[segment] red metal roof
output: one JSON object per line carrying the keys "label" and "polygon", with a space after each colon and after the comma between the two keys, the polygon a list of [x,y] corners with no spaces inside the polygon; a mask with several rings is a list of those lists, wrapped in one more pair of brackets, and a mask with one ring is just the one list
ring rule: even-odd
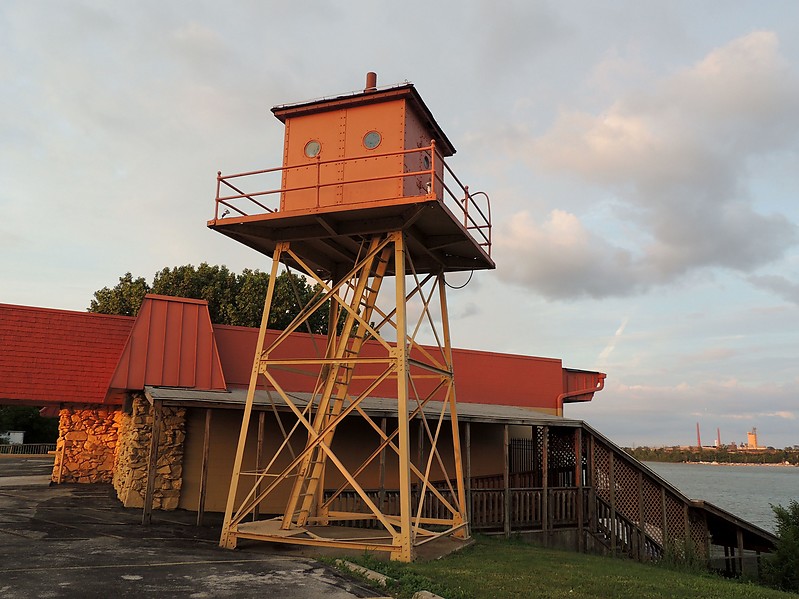
{"label": "red metal roof", "polygon": [[206,301],[148,294],[145,298],[110,384],[111,389],[143,389],[145,385],[190,388],[205,390],[225,390],[226,386]]}
{"label": "red metal roof", "polygon": [[0,304],[0,400],[12,400],[34,404],[53,403],[100,403],[104,401],[110,380],[134,323],[135,318],[14,305]]}
{"label": "red metal roof", "polygon": [[[0,304],[0,400],[24,401],[30,404],[89,403],[117,402],[120,390],[141,390],[146,386],[168,386],[212,390],[248,386],[258,329],[211,324],[206,301],[148,295],[137,318]],[[604,373],[563,369],[561,360],[472,350],[453,349],[458,402],[519,406],[560,414],[565,401],[588,401],[603,387]],[[283,357],[313,355],[314,342],[324,350],[324,339],[296,332],[279,349]],[[291,370],[280,373],[281,385],[289,391],[311,392],[315,380]],[[397,386],[387,380],[373,392],[375,396],[393,397]],[[364,381],[353,381],[351,392],[358,393]],[[376,350],[366,343],[364,356]],[[416,383],[423,394],[425,381]],[[270,330],[269,339],[279,334]]]}
{"label": "red metal roof", "polygon": [[[554,414],[562,414],[563,395],[580,390],[580,401],[590,401],[594,391],[599,391],[605,375],[597,372],[569,370],[563,368],[561,359],[556,359],[453,348],[453,355],[457,397],[458,402],[527,407],[547,411]],[[244,387],[248,385],[259,330],[242,327],[213,325],[227,382],[230,387]],[[304,333],[295,333],[272,354],[276,359],[315,355],[312,336]],[[274,373],[285,390],[298,392],[312,392],[315,379],[292,371]],[[374,391],[376,397],[396,397],[396,384],[387,380]],[[415,381],[418,392],[423,395],[434,382]],[[366,382],[354,380],[350,388],[350,393],[358,393]],[[366,343],[363,350],[363,356],[374,354],[378,346]],[[324,351],[324,339],[317,336],[314,343]],[[268,331],[267,342],[275,338],[279,332]]]}

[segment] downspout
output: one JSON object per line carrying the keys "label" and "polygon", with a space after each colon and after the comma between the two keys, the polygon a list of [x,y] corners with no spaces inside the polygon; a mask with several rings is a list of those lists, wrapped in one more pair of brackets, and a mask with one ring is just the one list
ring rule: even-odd
{"label": "downspout", "polygon": [[607,375],[604,373],[598,373],[598,382],[596,387],[562,393],[557,398],[557,416],[563,416],[563,405],[565,399],[582,395],[591,394],[601,391],[604,387],[604,382]]}

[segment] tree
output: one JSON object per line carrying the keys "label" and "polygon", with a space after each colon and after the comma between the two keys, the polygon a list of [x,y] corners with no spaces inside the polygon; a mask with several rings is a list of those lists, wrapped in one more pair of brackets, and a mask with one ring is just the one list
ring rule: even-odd
{"label": "tree", "polygon": [[135,316],[138,312],[145,295],[150,292],[150,287],[142,276],[134,280],[129,272],[119,279],[119,283],[113,288],[105,287],[95,292],[88,311],[96,313]]}
{"label": "tree", "polygon": [[[239,278],[236,274],[229,271],[226,266],[211,266],[203,262],[197,269],[191,265],[163,269],[155,274],[151,292],[163,295],[207,300],[212,322],[220,324],[238,324],[236,317],[235,303],[239,285]],[[254,326],[249,323],[243,326]]]}
{"label": "tree", "polygon": [[[207,300],[212,323],[254,327],[259,327],[269,281],[269,274],[258,270],[245,269],[238,275],[224,266],[213,266],[203,262],[198,268],[191,265],[164,268],[156,273],[151,287],[142,276],[134,280],[130,272],[120,278],[118,284],[113,288],[106,287],[96,292],[88,310],[92,312],[110,314],[136,315],[147,293]],[[277,276],[269,323],[270,328],[285,329],[299,312],[319,291],[319,285],[310,285],[304,277],[286,271]],[[327,304],[318,309],[308,320],[311,332],[322,335],[327,332],[328,309]]]}
{"label": "tree", "polygon": [[0,406],[0,431],[25,431],[25,443],[54,443],[58,436],[58,418],[42,418],[39,413],[39,408],[24,406]]}
{"label": "tree", "polygon": [[777,533],[779,538],[776,549],[765,561],[763,571],[763,577],[768,584],[786,591],[799,592],[799,502],[791,500],[787,507],[772,505],[777,526]]}

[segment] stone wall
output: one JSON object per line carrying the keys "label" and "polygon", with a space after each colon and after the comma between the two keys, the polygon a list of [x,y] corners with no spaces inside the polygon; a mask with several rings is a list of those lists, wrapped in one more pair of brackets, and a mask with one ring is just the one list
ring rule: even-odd
{"label": "stone wall", "polygon": [[59,429],[59,436],[52,478],[53,482],[64,483],[77,482],[81,483],[112,482],[118,440],[118,428],[122,413],[115,409],[77,406],[60,410]]}
{"label": "stone wall", "polygon": [[[122,414],[119,424],[119,449],[113,476],[113,483],[119,498],[126,507],[143,507],[147,481],[147,470],[152,433],[153,417],[153,409],[145,397],[135,396],[132,403],[132,414]],[[171,510],[178,507],[182,482],[183,445],[185,438],[185,408],[163,408],[162,432],[158,450],[157,471],[153,504],[153,509]]]}

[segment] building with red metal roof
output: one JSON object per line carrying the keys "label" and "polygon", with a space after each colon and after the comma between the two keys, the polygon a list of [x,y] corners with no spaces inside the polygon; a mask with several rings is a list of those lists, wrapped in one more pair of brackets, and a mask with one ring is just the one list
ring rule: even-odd
{"label": "building with red metal roof", "polygon": [[[203,469],[218,479],[226,478],[244,401],[258,329],[212,324],[205,301],[148,294],[137,317],[119,316],[0,304],[0,403],[34,405],[60,412],[60,432],[54,476],[56,482],[113,481],[125,505],[143,505],[147,470],[147,454],[153,423],[153,404],[160,403],[167,414],[159,464],[172,464],[156,479],[155,508],[196,507],[199,495],[204,495],[204,509],[219,510],[224,504],[221,494],[212,490],[200,494],[192,483],[182,492],[183,481],[199,482]],[[605,374],[564,368],[560,359],[544,358],[459,349],[453,352],[461,416],[481,430],[477,444],[494,442],[501,430],[485,423],[517,423],[562,417],[564,401],[589,401],[603,386]],[[280,374],[281,385],[298,396],[312,397],[314,381],[300,372],[289,370]],[[260,404],[261,413],[272,412],[264,426],[276,434],[288,415],[276,415],[288,410],[271,399]],[[294,333],[282,351],[306,352],[315,344],[325,344],[306,333]],[[393,384],[376,387],[370,409],[383,413],[397,389]],[[497,470],[496,457],[477,451],[473,461],[475,471],[485,473]],[[340,438],[356,439],[367,433],[356,428]],[[210,443],[215,446],[210,463],[201,463]],[[213,424],[205,424],[209,413],[214,413]],[[351,392],[360,392],[356,380]]]}

